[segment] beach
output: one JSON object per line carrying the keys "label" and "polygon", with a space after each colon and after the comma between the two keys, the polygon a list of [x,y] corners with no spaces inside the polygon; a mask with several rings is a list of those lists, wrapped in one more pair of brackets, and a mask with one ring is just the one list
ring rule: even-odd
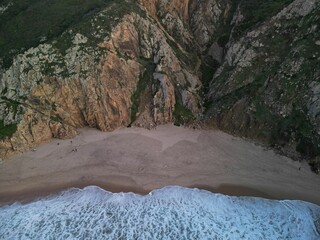
{"label": "beach", "polygon": [[112,192],[133,192],[141,194],[146,194],[153,190],[172,185],[204,189],[212,192],[238,196],[253,196],[274,199],[301,200],[306,201],[320,205],[320,177],[312,172],[306,162],[294,161],[286,157],[278,155],[273,151],[244,140],[216,130],[197,130],[169,125],[164,125],[151,130],[139,128],[124,128],[108,133],[88,128],[80,129],[77,137],[71,140],[62,140],[56,139],[40,146],[35,149],[3,161],[0,165],[0,204],[4,204],[16,201],[27,201],[74,187],[81,188],[91,185],[96,185]]}

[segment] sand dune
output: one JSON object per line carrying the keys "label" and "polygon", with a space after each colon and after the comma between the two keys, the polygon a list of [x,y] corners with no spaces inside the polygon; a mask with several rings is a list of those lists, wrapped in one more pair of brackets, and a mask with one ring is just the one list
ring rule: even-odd
{"label": "sand dune", "polygon": [[74,140],[56,140],[38,147],[36,151],[31,151],[4,161],[0,166],[0,203],[18,200],[26,200],[56,192],[71,187],[83,187],[89,185],[97,185],[113,192],[122,191],[131,191],[139,193],[146,193],[154,189],[170,185],[176,185],[201,188],[230,195],[248,195],[267,198],[304,200],[320,205],[320,176],[311,172],[307,164],[294,161],[288,158],[275,154],[274,152],[219,131],[195,130],[167,125],[151,130],[136,128],[128,128],[120,129],[111,133],[105,133],[89,128],[81,129],[79,134]]}

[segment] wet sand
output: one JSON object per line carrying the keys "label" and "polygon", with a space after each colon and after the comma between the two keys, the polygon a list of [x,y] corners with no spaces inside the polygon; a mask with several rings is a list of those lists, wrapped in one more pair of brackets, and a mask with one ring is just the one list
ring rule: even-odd
{"label": "wet sand", "polygon": [[176,185],[199,188],[223,194],[241,196],[253,196],[274,199],[304,200],[320,205],[320,176],[312,173],[306,163],[294,161],[239,138],[234,137],[219,131],[196,130],[168,125],[151,130],[136,128],[126,128],[117,130],[111,133],[105,133],[92,129],[87,128],[79,130],[80,134],[73,140],[56,140],[38,147],[35,151],[31,151],[4,161],[0,166],[0,205],[16,201],[27,201],[61,191],[73,187],[84,187],[90,185],[97,185],[111,192],[133,192],[145,194],[155,189],[170,185]]}

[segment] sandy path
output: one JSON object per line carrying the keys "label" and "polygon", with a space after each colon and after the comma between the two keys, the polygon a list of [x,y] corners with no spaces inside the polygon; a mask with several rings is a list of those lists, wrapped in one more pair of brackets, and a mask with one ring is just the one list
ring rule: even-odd
{"label": "sandy path", "polygon": [[146,193],[154,189],[169,185],[177,185],[202,188],[212,191],[232,195],[250,195],[269,198],[305,200],[320,205],[320,177],[310,171],[307,164],[296,162],[238,138],[216,131],[193,130],[170,125],[166,125],[150,131],[145,129],[131,128],[120,129],[111,133],[105,133],[92,129],[82,129],[77,137],[72,140],[54,140],[50,143],[42,145],[35,152],[31,151],[3,162],[0,166],[0,203],[16,200],[33,198],[71,187],[83,187],[89,185],[98,185],[110,191],[132,191],[140,193]]}

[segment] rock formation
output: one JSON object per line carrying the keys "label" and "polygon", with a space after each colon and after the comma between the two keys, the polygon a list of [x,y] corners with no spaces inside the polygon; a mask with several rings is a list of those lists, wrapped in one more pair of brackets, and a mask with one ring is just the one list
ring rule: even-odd
{"label": "rock formation", "polygon": [[[320,6],[319,1],[309,1],[295,0],[276,14],[268,17],[263,21],[257,23],[242,33],[238,33],[246,20],[244,6],[239,5],[237,12],[233,20],[234,24],[229,41],[226,46],[224,59],[210,81],[206,117],[210,123],[226,131],[269,144],[286,154],[294,158],[316,158],[320,152],[320,141],[318,94],[320,70],[319,71],[320,48],[317,42],[320,37],[319,29]],[[320,166],[314,159],[314,170]]]}
{"label": "rock formation", "polygon": [[[320,122],[319,117],[320,107],[319,62],[320,56],[319,15],[319,0],[284,0],[280,1],[244,0],[152,0],[86,1],[76,7],[66,0],[53,2],[46,9],[40,0],[36,0],[29,9],[30,2],[7,1],[0,8],[0,35],[5,37],[0,37],[0,157],[6,157],[33,147],[52,138],[73,138],[77,133],[77,129],[88,125],[108,132],[120,127],[133,125],[150,128],[157,125],[172,122],[183,124],[197,120],[235,134],[270,144],[293,157],[307,158],[317,170],[317,157],[320,153]],[[44,14],[51,22],[28,21],[30,13],[42,20]],[[16,34],[18,30],[29,37],[22,41],[20,36]],[[40,31],[30,30],[35,24]],[[23,25],[17,25],[17,21],[24,21]]]}

